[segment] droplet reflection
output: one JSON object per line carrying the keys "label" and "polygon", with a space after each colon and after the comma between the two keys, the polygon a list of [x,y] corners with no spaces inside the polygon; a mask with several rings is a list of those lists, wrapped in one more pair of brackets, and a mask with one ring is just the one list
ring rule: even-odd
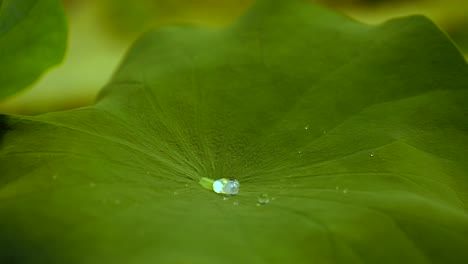
{"label": "droplet reflection", "polygon": [[263,193],[259,195],[257,201],[259,202],[257,203],[261,205],[268,204],[270,202],[270,198],[268,194],[264,193]]}

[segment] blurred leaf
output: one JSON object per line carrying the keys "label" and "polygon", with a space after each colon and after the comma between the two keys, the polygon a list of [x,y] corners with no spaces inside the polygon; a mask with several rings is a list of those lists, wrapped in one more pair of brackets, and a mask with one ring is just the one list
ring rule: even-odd
{"label": "blurred leaf", "polygon": [[[415,17],[393,20],[376,27],[359,24],[298,1],[262,1],[235,25],[222,30],[172,27],[149,33],[133,47],[94,106],[32,117],[6,116],[0,152],[0,263],[461,263],[468,258],[468,172],[467,65],[451,42],[427,18]],[[242,185],[240,194],[227,200],[199,186],[200,177],[238,179]],[[257,206],[257,197],[264,192],[270,196],[270,203]]]}
{"label": "blurred leaf", "polygon": [[38,79],[43,72],[49,68],[59,63],[64,57],[66,46],[67,29],[65,16],[61,4],[59,0],[5,0],[0,2],[0,100],[6,97],[14,94],[24,89]]}

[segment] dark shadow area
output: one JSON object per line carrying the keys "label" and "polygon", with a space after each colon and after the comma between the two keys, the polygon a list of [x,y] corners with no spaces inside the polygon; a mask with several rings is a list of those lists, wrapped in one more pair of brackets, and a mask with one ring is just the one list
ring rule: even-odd
{"label": "dark shadow area", "polygon": [[1,234],[0,241],[0,263],[5,264],[51,264],[60,263],[47,248],[51,245],[48,245],[47,240],[43,240],[38,237],[26,234],[20,224],[10,224],[15,221],[11,217],[9,221],[0,221],[1,228],[0,229]]}
{"label": "dark shadow area", "polygon": [[0,150],[3,146],[3,141],[4,135],[8,129],[7,120],[7,116],[3,115],[0,114]]}

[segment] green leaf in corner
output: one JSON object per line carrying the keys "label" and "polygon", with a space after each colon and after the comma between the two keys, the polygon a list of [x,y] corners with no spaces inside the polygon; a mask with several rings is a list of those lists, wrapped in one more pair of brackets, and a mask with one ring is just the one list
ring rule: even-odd
{"label": "green leaf in corner", "polygon": [[[112,80],[103,90],[96,104],[89,107],[31,117],[5,116],[0,151],[0,263],[51,263],[402,263],[462,263],[468,259],[468,104],[468,66],[453,44],[427,19],[417,16],[393,20],[378,26],[363,25],[299,1],[262,1],[235,24],[225,29],[214,29],[170,27],[146,34],[129,52]],[[226,198],[199,185],[199,181],[203,179],[236,178],[240,183],[239,195]]]}
{"label": "green leaf in corner", "polygon": [[2,0],[0,6],[0,100],[19,92],[24,89],[38,79],[42,73],[51,67],[61,62],[65,53],[67,37],[67,25],[61,1],[57,0]]}

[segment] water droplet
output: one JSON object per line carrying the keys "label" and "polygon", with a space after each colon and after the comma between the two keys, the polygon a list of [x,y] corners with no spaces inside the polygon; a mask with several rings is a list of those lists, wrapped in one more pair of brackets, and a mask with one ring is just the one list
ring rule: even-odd
{"label": "water droplet", "polygon": [[347,194],[348,193],[348,189],[346,188],[345,189],[344,188],[342,192],[344,193],[342,194]]}
{"label": "water droplet", "polygon": [[370,153],[370,157],[374,157],[375,154],[372,152]]}
{"label": "water droplet", "polygon": [[310,129],[309,128],[309,125],[307,125],[303,128],[306,130]]}
{"label": "water droplet", "polygon": [[93,182],[92,182],[88,184],[90,185],[89,186],[92,188],[96,186],[97,185]]}
{"label": "water droplet", "polygon": [[117,204],[117,205],[121,203],[121,201],[117,199],[115,200],[115,204]]}
{"label": "water droplet", "polygon": [[223,200],[229,200],[229,196],[223,196]]}
{"label": "water droplet", "polygon": [[190,185],[187,183],[183,186],[188,187]]}
{"label": "water droplet", "polygon": [[297,151],[298,154],[302,154],[302,151]]}
{"label": "water droplet", "polygon": [[328,132],[324,130],[324,131],[321,132],[324,134],[326,134]]}
{"label": "water droplet", "polygon": [[273,201],[277,199],[276,197],[272,197],[271,200]]}
{"label": "water droplet", "polygon": [[233,202],[234,207],[235,206],[238,206],[240,204],[238,203],[240,202],[237,201]]}
{"label": "water droplet", "polygon": [[233,195],[235,195],[239,193],[240,184],[237,180],[233,179],[229,179],[223,178],[213,182],[213,190],[217,193]]}
{"label": "water droplet", "polygon": [[339,190],[339,186],[336,186],[335,189],[338,190]]}
{"label": "water droplet", "polygon": [[263,193],[259,195],[258,198],[258,204],[262,205],[264,204],[268,204],[270,201],[270,197],[267,195],[269,194]]}
{"label": "water droplet", "polygon": [[179,193],[176,191],[173,192],[174,195],[178,195]]}

